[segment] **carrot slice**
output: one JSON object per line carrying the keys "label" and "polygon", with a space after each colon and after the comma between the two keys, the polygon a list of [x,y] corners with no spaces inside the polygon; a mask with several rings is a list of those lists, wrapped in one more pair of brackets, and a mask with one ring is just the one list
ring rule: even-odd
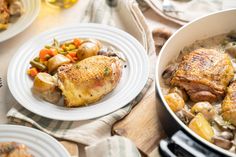
{"label": "carrot slice", "polygon": [[68,54],[73,58],[74,57],[76,57],[76,52],[74,51],[70,51]]}
{"label": "carrot slice", "polygon": [[75,59],[74,60],[74,61],[78,61],[80,59],[76,56],[71,58]]}
{"label": "carrot slice", "polygon": [[68,54],[65,56],[71,60],[71,62],[73,62],[74,64],[75,60]]}
{"label": "carrot slice", "polygon": [[81,43],[81,39],[77,38],[76,37],[73,41],[74,45],[78,48],[79,47]]}
{"label": "carrot slice", "polygon": [[33,67],[29,69],[28,69],[27,73],[32,77],[34,77],[38,74],[38,70],[34,67]]}
{"label": "carrot slice", "polygon": [[58,54],[57,50],[52,50],[50,55],[53,56],[57,55]]}
{"label": "carrot slice", "polygon": [[48,49],[42,49],[39,54],[39,58],[43,61],[49,60],[48,59],[48,55],[52,56],[50,55],[53,53],[52,50]]}

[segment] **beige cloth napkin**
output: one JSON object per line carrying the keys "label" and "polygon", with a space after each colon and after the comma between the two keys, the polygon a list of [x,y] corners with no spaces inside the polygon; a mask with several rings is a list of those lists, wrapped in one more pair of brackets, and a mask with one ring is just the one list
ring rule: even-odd
{"label": "beige cloth napkin", "polygon": [[234,0],[168,0],[172,5],[177,12],[165,12],[163,9],[163,2],[167,0],[144,0],[154,11],[160,15],[165,18],[181,25],[183,25],[195,19],[208,14],[211,13],[222,10],[232,8],[236,8],[236,1]]}
{"label": "beige cloth napkin", "polygon": [[[143,97],[149,88],[153,81],[154,71],[150,75],[150,76],[144,88],[136,98],[132,101],[125,107],[110,114],[96,119],[83,121],[60,121],[48,119],[37,115],[18,105],[10,110],[7,115],[10,123],[15,123],[23,125],[30,126],[37,128],[53,136],[58,138],[72,141],[83,144],[88,145],[87,149],[87,157],[94,157],[94,153],[98,157],[100,156],[107,157],[112,155],[106,151],[113,152],[112,154],[117,154],[118,157],[121,152],[123,157],[127,156],[128,157],[137,156],[135,151],[133,151],[133,154],[128,151],[119,151],[125,147],[133,147],[131,142],[128,142],[122,138],[110,138],[112,125],[119,120],[129,113],[133,106],[137,104]],[[90,0],[87,7],[83,17],[80,21],[83,22],[90,22],[108,24],[122,29],[134,36],[144,47],[149,55],[150,56],[155,55],[155,50],[151,32],[148,27],[144,18],[135,0],[120,0],[116,1],[94,0]],[[109,145],[109,149],[98,152],[101,148],[107,148]],[[120,147],[122,144],[126,144],[124,146]],[[110,146],[114,144],[114,146]]]}

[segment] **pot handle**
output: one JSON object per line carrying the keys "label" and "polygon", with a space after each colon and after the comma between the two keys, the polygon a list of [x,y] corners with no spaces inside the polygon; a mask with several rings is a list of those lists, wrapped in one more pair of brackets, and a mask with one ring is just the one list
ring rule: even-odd
{"label": "pot handle", "polygon": [[161,140],[160,142],[159,149],[160,154],[164,157],[179,157],[177,156],[184,157],[196,157],[194,156],[201,157],[218,157],[223,156],[218,154],[217,154],[208,148],[204,147],[204,145],[201,145],[195,141],[185,133],[181,130],[178,130],[169,140],[169,138]]}

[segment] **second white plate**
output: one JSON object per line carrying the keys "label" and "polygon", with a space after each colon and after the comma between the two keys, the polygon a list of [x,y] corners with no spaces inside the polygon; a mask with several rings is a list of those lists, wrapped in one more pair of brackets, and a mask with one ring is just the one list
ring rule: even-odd
{"label": "second white plate", "polygon": [[[48,118],[60,120],[83,120],[90,119],[105,115],[125,106],[133,99],[137,96],[144,86],[148,78],[149,71],[148,58],[144,49],[140,43],[133,37],[127,33],[116,28],[105,25],[87,23],[89,24],[83,24],[72,26],[55,29],[44,33],[25,43],[18,51],[11,61],[8,70],[8,83],[10,91],[20,104],[29,110],[35,113]],[[128,61],[124,64],[128,65],[123,70],[122,77],[118,85],[111,93],[107,95],[100,101],[85,107],[69,108],[58,106],[37,98],[32,94],[31,90],[33,82],[31,78],[25,73],[29,67],[30,60],[37,56],[40,50],[46,45],[52,42],[54,37],[60,41],[70,40],[76,37],[85,38],[92,38],[100,40],[104,42],[109,43],[121,51]]]}
{"label": "second white plate", "polygon": [[0,32],[0,42],[4,41],[18,34],[27,28],[36,18],[39,13],[40,9],[40,5],[41,1],[39,0],[21,0],[23,5],[23,8],[24,12],[21,17],[18,18],[16,22],[12,23],[9,23],[9,25],[8,29]]}
{"label": "second white plate", "polygon": [[7,125],[3,124],[5,125],[0,125],[0,142],[16,142],[21,144],[25,144],[28,148],[28,152],[34,156],[35,157],[70,157],[70,155],[64,147],[57,140],[45,133],[35,129],[23,126],[15,125]]}

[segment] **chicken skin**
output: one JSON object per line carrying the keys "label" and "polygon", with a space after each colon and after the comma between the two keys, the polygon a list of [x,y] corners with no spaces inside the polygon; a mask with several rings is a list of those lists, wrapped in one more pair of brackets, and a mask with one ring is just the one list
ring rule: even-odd
{"label": "chicken skin", "polygon": [[222,115],[224,119],[224,120],[229,122],[235,126],[236,126],[236,81],[234,81],[234,82],[230,84],[230,85],[227,89],[227,93],[225,98],[224,99],[221,108],[222,106]]}
{"label": "chicken skin", "polygon": [[110,92],[116,87],[120,79],[122,71],[120,60],[116,57],[98,56],[92,56],[81,61],[75,64],[67,64],[62,66],[58,68],[58,81],[59,87],[62,91],[65,98],[65,105],[69,107],[74,107],[86,105],[97,101]]}
{"label": "chicken skin", "polygon": [[177,69],[174,74],[170,83],[174,86],[178,86],[186,90],[187,94],[189,95],[191,100],[196,102],[200,101],[204,101],[213,102],[220,100],[224,97],[226,89],[229,83],[233,78],[234,74],[234,70],[230,58],[226,53],[222,53],[217,51],[213,49],[208,49],[202,48],[193,51],[183,57]]}

